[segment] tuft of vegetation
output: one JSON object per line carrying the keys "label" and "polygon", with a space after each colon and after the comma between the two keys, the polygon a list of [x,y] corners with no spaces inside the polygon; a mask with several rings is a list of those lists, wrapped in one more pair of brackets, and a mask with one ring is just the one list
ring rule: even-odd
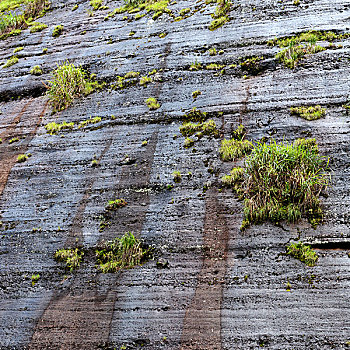
{"label": "tuft of vegetation", "polygon": [[265,58],[262,56],[259,57],[257,56],[253,57],[248,58],[242,62],[240,63],[240,67],[245,71],[249,73],[249,74],[256,75],[260,72],[261,68],[260,62]]}
{"label": "tuft of vegetation", "polygon": [[40,278],[40,274],[32,274],[31,278],[32,286],[33,286],[38,282]]}
{"label": "tuft of vegetation", "polygon": [[43,72],[40,66],[39,65],[35,65],[37,66],[32,67],[29,72],[30,74],[38,76],[43,74]]}
{"label": "tuft of vegetation", "polygon": [[14,49],[13,54],[14,54],[23,50],[25,48],[23,47],[18,47]]}
{"label": "tuft of vegetation", "polygon": [[220,155],[223,161],[233,161],[242,157],[247,154],[253,149],[253,145],[250,141],[246,140],[229,139],[224,139],[221,144],[220,151]]}
{"label": "tuft of vegetation", "polygon": [[326,112],[326,109],[321,107],[320,105],[315,105],[317,106],[312,106],[308,107],[304,106],[296,107],[289,108],[292,115],[296,115],[302,118],[310,121],[319,119],[325,116]]}
{"label": "tuft of vegetation", "polygon": [[214,48],[210,48],[209,50],[209,54],[210,56],[214,56],[217,55],[217,50]]}
{"label": "tuft of vegetation", "polygon": [[220,27],[224,24],[228,22],[230,20],[228,16],[229,12],[231,11],[232,5],[231,0],[217,0],[217,6],[214,13],[213,12],[212,16],[214,19],[209,26],[209,30],[214,30]]}
{"label": "tuft of vegetation", "polygon": [[295,242],[297,243],[292,243],[286,247],[287,253],[287,255],[289,255],[297,259],[306,264],[306,265],[311,267],[315,265],[318,259],[318,256],[314,250],[308,245],[306,245],[301,242]]}
{"label": "tuft of vegetation", "polygon": [[244,169],[239,167],[240,168],[233,168],[231,171],[229,175],[226,175],[221,178],[222,183],[226,186],[234,188],[238,183],[239,187],[235,189],[237,189],[241,186],[240,185],[244,179]]}
{"label": "tuft of vegetation", "polygon": [[11,144],[15,142],[18,142],[19,140],[19,138],[18,137],[14,137],[9,140],[9,144]]}
{"label": "tuft of vegetation", "polygon": [[150,249],[143,248],[140,240],[137,238],[130,232],[124,234],[121,238],[116,238],[112,241],[102,243],[101,247],[95,251],[98,263],[97,268],[103,273],[110,273],[117,272],[121,269],[126,268],[131,268],[140,264],[145,261],[150,254]]}
{"label": "tuft of vegetation", "polygon": [[107,205],[106,206],[106,210],[107,210],[111,211],[116,210],[127,205],[127,202],[123,199],[117,199],[109,201]]}
{"label": "tuft of vegetation", "polygon": [[28,161],[29,155],[24,154],[20,154],[19,156],[18,154],[17,161],[18,163],[22,163],[26,161],[27,159]]}
{"label": "tuft of vegetation", "polygon": [[184,115],[184,118],[185,122],[204,122],[207,118],[207,113],[199,110],[195,107],[188,112],[188,113]]}
{"label": "tuft of vegetation", "polygon": [[7,60],[7,62],[1,67],[3,68],[7,68],[17,63],[18,63],[19,60],[17,56],[12,56],[11,58]]}
{"label": "tuft of vegetation", "polygon": [[95,124],[101,122],[102,118],[97,116],[93,118],[91,116],[90,119],[83,121],[79,123],[78,128],[79,129],[91,124]]}
{"label": "tuft of vegetation", "polygon": [[150,83],[152,82],[152,78],[151,78],[147,76],[142,76],[140,79],[139,83],[141,86],[145,86]]}
{"label": "tuft of vegetation", "polygon": [[210,63],[212,64],[208,64],[205,68],[205,69],[210,70],[221,70],[226,67],[224,66],[226,65],[222,65],[215,63]]}
{"label": "tuft of vegetation", "polygon": [[49,81],[48,92],[50,102],[54,112],[61,111],[71,105],[74,99],[79,97],[82,95],[88,95],[97,89],[103,87],[97,81],[93,81],[81,67],[76,67],[68,62],[58,67],[52,73],[52,80]]}
{"label": "tuft of vegetation", "polygon": [[75,269],[79,268],[79,267],[84,255],[84,251],[83,250],[78,248],[73,248],[75,249],[62,249],[55,252],[54,257],[56,260],[60,262],[64,262],[66,266],[71,272]]}
{"label": "tuft of vegetation", "polygon": [[289,222],[295,222],[302,217],[307,217],[312,226],[316,227],[323,217],[319,199],[320,193],[327,188],[329,180],[328,169],[328,159],[319,155],[315,139],[300,139],[291,144],[283,143],[279,144],[274,141],[268,143],[259,143],[254,146],[251,153],[247,158],[245,164],[244,197],[244,221],[251,223],[259,223],[269,220],[276,223],[285,220]]}
{"label": "tuft of vegetation", "polygon": [[149,98],[145,100],[145,101],[147,105],[150,110],[156,110],[156,109],[160,108],[160,104],[157,102],[156,98],[152,97],[149,97]]}
{"label": "tuft of vegetation", "polygon": [[57,25],[54,29],[52,33],[52,36],[55,37],[59,37],[62,33],[64,28],[63,25]]}
{"label": "tuft of vegetation", "polygon": [[190,138],[186,137],[188,138],[185,138],[184,145],[185,148],[189,148],[193,146],[194,144],[194,140]]}
{"label": "tuft of vegetation", "polygon": [[173,178],[173,181],[176,183],[180,183],[182,179],[181,172],[179,171],[174,171],[172,174]]}
{"label": "tuft of vegetation", "polygon": [[195,62],[190,65],[189,70],[192,71],[197,71],[201,69],[202,69],[202,67],[201,63],[199,63],[196,59]]}
{"label": "tuft of vegetation", "polygon": [[48,27],[46,24],[41,23],[37,22],[33,22],[30,26],[30,33],[40,32]]}
{"label": "tuft of vegetation", "polygon": [[124,76],[125,79],[139,78],[137,77],[141,74],[138,72],[131,71],[127,73]]}
{"label": "tuft of vegetation", "polygon": [[72,130],[74,127],[74,123],[72,122],[68,123],[64,121],[60,124],[55,122],[51,122],[46,125],[45,128],[46,129],[48,134],[53,135],[58,133],[59,131],[67,129],[65,130]]}
{"label": "tuft of vegetation", "polygon": [[200,94],[201,96],[201,91],[199,90],[195,90],[197,91],[193,91],[192,94],[193,99],[196,99]]}

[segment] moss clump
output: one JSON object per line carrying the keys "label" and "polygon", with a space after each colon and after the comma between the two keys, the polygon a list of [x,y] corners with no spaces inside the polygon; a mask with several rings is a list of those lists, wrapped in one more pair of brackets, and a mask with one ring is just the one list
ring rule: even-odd
{"label": "moss clump", "polygon": [[123,199],[117,199],[109,201],[107,205],[106,206],[106,210],[107,210],[111,211],[116,210],[127,205],[127,202]]}
{"label": "moss clump", "polygon": [[185,148],[189,148],[193,146],[194,144],[194,140],[190,138],[187,137],[184,142],[184,146]]}
{"label": "moss clump", "polygon": [[58,37],[63,33],[63,29],[64,29],[63,25],[57,25],[54,29],[52,33],[53,38],[54,37]]}
{"label": "moss clump", "polygon": [[23,47],[18,47],[14,49],[13,54],[17,53],[18,52],[23,50],[25,48]]}
{"label": "moss clump", "polygon": [[[186,137],[191,136],[197,133],[197,135],[199,138],[204,135],[212,136],[217,137],[219,134],[215,121],[211,119],[206,122],[192,123],[194,122],[186,122],[181,126],[180,127],[180,131],[182,135]],[[201,134],[198,136],[199,132]]]}
{"label": "moss clump", "polygon": [[18,142],[19,140],[19,138],[18,137],[14,137],[9,140],[9,144],[11,144],[15,142]]}
{"label": "moss clump", "polygon": [[265,58],[262,56],[259,57],[257,56],[253,57],[248,58],[239,64],[242,70],[247,72],[250,74],[255,75],[259,73],[261,69],[261,67],[260,62]]}
{"label": "moss clump", "polygon": [[212,63],[208,65],[205,68],[205,69],[210,70],[220,70],[226,67],[224,66],[226,65],[221,65],[214,63]]}
{"label": "moss clump", "polygon": [[78,130],[80,128],[82,128],[86,126],[91,124],[95,124],[101,122],[102,118],[97,116],[98,117],[91,118],[87,120],[80,122],[78,126]]}
{"label": "moss clump", "polygon": [[93,81],[81,67],[76,67],[68,62],[67,61],[64,65],[56,67],[58,68],[52,72],[52,80],[49,81],[48,92],[50,102],[54,112],[61,111],[71,105],[74,99],[79,97],[82,95],[88,95],[97,89],[103,87],[97,81]]}
{"label": "moss clump", "polygon": [[201,91],[199,90],[194,91],[192,92],[192,96],[195,100],[200,94],[201,96]]}
{"label": "moss clump", "polygon": [[72,130],[74,127],[74,123],[72,122],[68,123],[64,121],[64,122],[60,124],[55,122],[51,122],[46,125],[45,128],[46,129],[48,134],[53,135],[58,133],[59,131],[64,130]]}
{"label": "moss clump", "polygon": [[150,249],[143,248],[141,242],[130,232],[124,234],[121,238],[117,238],[109,242],[103,242],[100,248],[96,249],[97,267],[102,273],[112,273],[124,268],[131,268],[144,262],[150,255]]}
{"label": "moss clump", "polygon": [[213,12],[212,16],[214,20],[209,26],[209,30],[214,30],[220,27],[229,21],[229,19],[228,15],[232,7],[232,5],[231,0],[217,0],[217,6],[214,13]]}
{"label": "moss clump", "polygon": [[19,156],[18,154],[17,161],[19,163],[21,163],[26,161],[27,159],[28,161],[29,156],[25,154],[20,154]]}
{"label": "moss clump", "polygon": [[43,72],[40,66],[38,65],[33,67],[32,67],[29,72],[30,74],[38,76],[43,74]]}
{"label": "moss clump", "polygon": [[241,183],[243,181],[244,169],[242,168],[233,168],[230,173],[229,175],[224,175],[221,179],[222,183],[226,186],[231,187],[237,186],[236,185]]}
{"label": "moss clump", "polygon": [[102,5],[103,1],[104,0],[90,0],[90,5],[93,9],[94,10],[99,10],[108,9],[108,7]]}
{"label": "moss clump", "polygon": [[197,59],[195,62],[190,65],[189,70],[192,71],[196,71],[202,69],[202,67],[201,63],[197,62]]}
{"label": "moss clump", "polygon": [[245,180],[244,220],[250,223],[259,223],[266,221],[279,222],[283,220],[290,222],[295,222],[303,216],[308,218],[314,228],[322,218],[322,212],[318,196],[327,187],[329,180],[327,159],[319,155],[315,139],[300,139],[292,144],[283,143],[279,144],[272,140],[269,144],[259,143],[253,147],[251,154],[247,158],[245,164]]}
{"label": "moss clump", "polygon": [[131,72],[126,73],[124,76],[125,80],[126,79],[138,78],[140,74],[139,72],[129,71]]}
{"label": "moss clump", "polygon": [[160,108],[160,104],[157,102],[156,98],[152,97],[150,97],[144,101],[146,102],[148,108],[151,110],[155,110],[159,108]]}
{"label": "moss clump", "polygon": [[84,251],[83,250],[78,248],[73,248],[75,249],[62,249],[55,252],[54,257],[57,261],[64,262],[66,266],[71,272],[75,269],[79,268],[79,267],[84,255]]}
{"label": "moss clump", "polygon": [[209,50],[209,54],[210,56],[214,56],[217,55],[217,50],[214,48],[210,48]]}
{"label": "moss clump", "polygon": [[246,140],[242,140],[230,139],[231,140],[224,139],[221,144],[220,153],[221,157],[223,161],[233,161],[242,157],[247,154],[252,150],[253,146],[253,145],[250,141]]}
{"label": "moss clump", "polygon": [[292,115],[296,115],[302,118],[310,121],[319,119],[325,116],[326,112],[326,109],[321,107],[320,105],[315,105],[317,106],[312,106],[308,107],[304,106],[296,107],[289,108]]}
{"label": "moss clump", "polygon": [[147,76],[142,76],[139,81],[139,83],[141,86],[145,86],[150,83],[152,82],[152,78],[151,78]]}
{"label": "moss clump", "polygon": [[31,24],[30,29],[30,33],[40,32],[41,31],[47,28],[48,27],[47,25],[42,23],[35,22]]}
{"label": "moss clump", "polygon": [[181,172],[179,171],[174,171],[172,174],[173,178],[173,181],[176,183],[180,183],[182,179]]}
{"label": "moss clump", "polygon": [[185,8],[181,10],[180,9],[179,15],[182,16],[183,16],[189,13],[191,10],[190,8]]}
{"label": "moss clump", "polygon": [[228,16],[223,16],[219,18],[213,20],[209,26],[209,30],[211,30],[212,31],[217,29],[226,23],[230,21],[229,20]]}
{"label": "moss clump", "polygon": [[296,242],[298,243],[292,243],[286,247],[287,253],[287,255],[289,255],[305,263],[306,265],[311,267],[315,265],[318,259],[318,255],[313,251],[309,245],[306,245],[301,242]]}
{"label": "moss clump", "polygon": [[206,112],[203,112],[194,107],[188,113],[184,115],[184,120],[187,122],[203,122],[208,118]]}
{"label": "moss clump", "polygon": [[11,58],[7,60],[7,62],[1,67],[3,68],[7,68],[17,63],[18,63],[19,60],[17,56],[12,56]]}

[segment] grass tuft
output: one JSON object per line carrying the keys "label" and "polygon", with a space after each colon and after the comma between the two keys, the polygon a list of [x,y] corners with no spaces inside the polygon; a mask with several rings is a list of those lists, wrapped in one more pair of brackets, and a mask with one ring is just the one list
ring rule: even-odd
{"label": "grass tuft", "polygon": [[84,251],[78,248],[73,248],[75,249],[63,249],[56,251],[54,257],[57,261],[64,262],[66,266],[71,272],[75,269],[79,268],[79,267],[84,255]]}
{"label": "grass tuft", "polygon": [[295,115],[310,121],[319,119],[325,116],[326,114],[326,109],[321,107],[320,105],[315,105],[317,106],[312,106],[308,107],[304,106],[296,107],[289,108],[292,115]]}
{"label": "grass tuft", "polygon": [[150,110],[156,110],[156,109],[160,108],[160,104],[157,102],[156,98],[152,97],[149,97],[149,98],[145,100],[145,101],[147,105]]}
{"label": "grass tuft", "polygon": [[289,255],[305,263],[306,265],[311,267],[315,265],[318,259],[318,255],[312,249],[309,245],[306,245],[301,242],[296,242],[298,243],[292,243],[286,247],[287,253],[287,255]]}
{"label": "grass tuft", "polygon": [[117,199],[109,201],[107,205],[106,206],[106,210],[113,211],[118,209],[127,205],[127,202],[123,199]]}

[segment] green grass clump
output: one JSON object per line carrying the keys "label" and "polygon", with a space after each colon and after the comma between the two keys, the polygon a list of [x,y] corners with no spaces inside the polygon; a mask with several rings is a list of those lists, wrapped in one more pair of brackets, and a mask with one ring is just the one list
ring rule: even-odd
{"label": "green grass clump", "polygon": [[253,145],[250,141],[246,140],[239,140],[232,138],[234,139],[226,139],[222,140],[220,151],[220,155],[223,161],[233,161],[242,157],[247,154],[253,149]]}
{"label": "green grass clump", "polygon": [[137,77],[141,74],[138,72],[131,71],[127,73],[124,76],[125,79],[139,78]]}
{"label": "green grass clump", "polygon": [[149,97],[149,98],[145,100],[145,101],[147,105],[150,110],[156,110],[156,109],[160,108],[160,104],[157,102],[156,98],[152,97]]}
{"label": "green grass clump", "polygon": [[242,168],[233,168],[230,173],[229,175],[224,175],[221,179],[222,183],[226,186],[231,187],[233,187],[243,181],[244,169]]}
{"label": "green grass clump", "polygon": [[54,29],[52,33],[52,36],[55,37],[59,37],[62,33],[64,28],[63,25],[57,25]]}
{"label": "green grass clump", "polygon": [[179,15],[182,16],[183,16],[189,13],[191,10],[190,8],[185,8],[181,10],[180,9]]}
{"label": "green grass clump", "polygon": [[109,273],[116,272],[124,268],[131,268],[144,262],[150,254],[150,249],[144,249],[140,241],[130,232],[124,234],[121,238],[116,238],[112,241],[102,243],[101,247],[95,251],[98,263],[97,268],[103,273]]}
{"label": "green grass clump", "polygon": [[29,72],[30,74],[35,75],[37,76],[42,75],[43,72],[40,66],[39,65],[35,65],[37,66],[32,67]]}
{"label": "green grass clump", "polygon": [[147,76],[142,76],[140,79],[139,83],[141,86],[145,86],[150,83],[152,82],[152,78],[151,78]]}
{"label": "green grass clump", "polygon": [[96,81],[92,81],[81,67],[76,67],[68,62],[58,67],[52,73],[52,80],[49,81],[48,93],[50,102],[54,112],[61,111],[71,105],[74,99],[79,97],[82,95],[88,95],[97,89],[103,87]]}
{"label": "green grass clump", "polygon": [[95,124],[101,122],[102,118],[97,116],[96,117],[88,119],[88,120],[83,121],[79,123],[78,128],[79,129],[91,124]]}
{"label": "green grass clump", "polygon": [[210,56],[214,56],[217,55],[217,50],[214,48],[210,48],[209,50],[209,54]]}
{"label": "green grass clump", "polygon": [[202,67],[201,63],[197,62],[197,59],[195,62],[190,65],[189,70],[192,71],[197,71],[201,69],[202,69]]}
{"label": "green grass clump", "polygon": [[318,255],[312,249],[309,245],[306,245],[301,242],[296,242],[298,243],[292,243],[286,247],[287,253],[287,255],[289,255],[305,263],[306,265],[311,267],[315,265],[318,259]]}
{"label": "green grass clump", "polygon": [[64,122],[60,124],[55,122],[51,122],[46,125],[45,128],[46,129],[48,134],[53,135],[58,133],[59,131],[67,129],[65,130],[72,130],[74,127],[74,123],[72,122],[68,123],[64,121]]}
{"label": "green grass clump", "polygon": [[30,27],[30,33],[40,32],[41,31],[47,28],[48,26],[45,24],[37,22],[33,22]]}
{"label": "green grass clump", "polygon": [[197,91],[193,91],[192,94],[193,99],[196,99],[200,94],[201,96],[201,91],[199,90],[195,90]]}
{"label": "green grass clump", "polygon": [[217,29],[219,28],[226,23],[229,22],[229,17],[227,16],[223,16],[218,18],[212,21],[208,28],[212,31]]}
{"label": "green grass clump", "polygon": [[208,118],[206,112],[203,112],[194,107],[188,113],[184,115],[184,118],[185,122],[203,122]]}
{"label": "green grass clump", "polygon": [[221,65],[214,63],[212,63],[208,65],[205,68],[205,69],[210,70],[220,70],[226,67],[224,66],[226,65]]}
{"label": "green grass clump", "polygon": [[191,136],[199,132],[201,136],[204,135],[212,136],[217,137],[219,133],[216,124],[211,118],[209,121],[196,123],[190,122],[186,122],[181,126],[180,127],[180,131],[182,135],[186,137]]}
{"label": "green grass clump", "polygon": [[11,144],[15,142],[18,142],[19,140],[19,138],[18,137],[14,137],[9,140],[9,144]]}
{"label": "green grass clump", "polygon": [[106,206],[106,210],[111,210],[109,211],[120,209],[118,208],[124,207],[128,204],[127,203],[124,199],[117,199],[109,201],[107,205]]}
{"label": "green grass clump", "polygon": [[7,62],[1,67],[3,68],[7,68],[17,63],[18,63],[19,60],[17,56],[12,56],[11,58],[7,60]]}
{"label": "green grass clump", "polygon": [[320,206],[319,195],[328,185],[329,180],[328,169],[328,159],[319,155],[315,139],[300,139],[291,144],[283,143],[279,144],[274,141],[268,143],[259,143],[253,147],[251,154],[247,158],[245,164],[245,181],[244,220],[250,223],[259,223],[269,220],[276,223],[285,220],[289,222],[295,222],[303,216],[308,218],[314,228],[322,218],[322,211]]}
{"label": "green grass clump", "polygon": [[289,108],[292,115],[296,115],[302,118],[310,121],[319,119],[325,116],[326,112],[326,109],[321,107],[320,105],[315,105],[317,106],[312,106],[308,107],[304,106],[296,107]]}
{"label": "green grass clump", "polygon": [[75,269],[79,268],[79,267],[84,255],[84,251],[78,248],[73,248],[75,249],[62,249],[55,252],[54,257],[57,261],[64,262],[66,266],[71,272]]}
{"label": "green grass clump", "polygon": [[32,274],[31,279],[32,285],[33,287],[36,283],[37,282],[38,282],[40,278],[40,274]]}

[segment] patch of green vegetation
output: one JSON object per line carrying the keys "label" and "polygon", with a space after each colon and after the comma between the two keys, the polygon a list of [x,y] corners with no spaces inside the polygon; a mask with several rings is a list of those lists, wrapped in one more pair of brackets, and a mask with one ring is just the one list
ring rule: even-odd
{"label": "patch of green vegetation", "polygon": [[108,7],[102,5],[103,1],[104,0],[90,0],[90,5],[93,9],[94,10],[99,10],[108,9]]}
{"label": "patch of green vegetation", "polygon": [[140,265],[150,256],[150,249],[143,248],[140,240],[139,240],[130,232],[124,234],[121,238],[116,238],[112,241],[102,243],[100,248],[95,250],[98,264],[97,267],[102,273],[110,273],[117,272],[121,269],[126,268],[131,268],[135,266]]}
{"label": "patch of green vegetation", "polygon": [[303,32],[297,35],[290,37],[276,38],[272,40],[268,41],[268,45],[273,46],[278,46],[284,49],[279,52],[276,56],[286,67],[290,68],[294,68],[297,64],[300,59],[309,54],[314,54],[326,50],[326,48],[316,44],[317,42],[322,41],[332,42],[332,41],[346,38],[350,36],[350,33],[342,34],[337,34],[331,31],[318,31],[312,30],[307,32]]}
{"label": "patch of green vegetation", "polygon": [[19,140],[19,138],[18,137],[14,137],[9,140],[9,144],[11,144],[15,142],[18,142]]}
{"label": "patch of green vegetation", "polygon": [[111,211],[116,210],[127,205],[127,202],[123,199],[117,199],[109,201],[107,205],[106,206],[106,210],[107,210]]}
{"label": "patch of green vegetation", "polygon": [[47,28],[48,26],[45,24],[37,22],[33,22],[32,24],[31,22],[30,29],[30,33],[31,33],[39,32]]}
{"label": "patch of green vegetation", "polygon": [[210,70],[220,70],[226,67],[224,66],[226,65],[221,65],[216,63],[212,63],[208,65],[205,68],[205,69]]}
{"label": "patch of green vegetation", "polygon": [[286,247],[287,253],[287,255],[289,255],[305,263],[306,265],[311,267],[315,265],[318,259],[318,256],[314,250],[308,245],[306,245],[301,242],[296,242],[298,243],[292,243]]}
{"label": "patch of green vegetation", "polygon": [[47,54],[48,50],[47,48],[43,48],[42,53],[43,54]]}
{"label": "patch of green vegetation", "polygon": [[76,11],[78,9],[79,5],[77,4],[76,4],[72,7],[72,11]]}
{"label": "patch of green vegetation", "polygon": [[293,3],[293,5],[298,6],[300,5],[300,0],[294,0]]}
{"label": "patch of green vegetation", "polygon": [[322,219],[323,215],[318,196],[328,185],[329,180],[328,169],[328,159],[319,155],[315,139],[300,139],[291,144],[283,143],[279,144],[274,141],[268,143],[259,143],[254,146],[251,153],[247,158],[245,164],[245,173],[244,190],[245,194],[244,207],[244,220],[250,223],[260,223],[268,220],[277,223],[284,220],[295,222],[303,216],[307,218],[314,228]]}
{"label": "patch of green vegetation", "polygon": [[232,5],[231,0],[217,0],[217,6],[214,13],[213,12],[212,16],[214,19],[209,26],[209,30],[215,30],[223,25],[229,21],[228,13],[229,13],[232,7]]}
{"label": "patch of green vegetation", "polygon": [[68,123],[64,121],[60,124],[55,122],[51,122],[46,125],[45,128],[50,135],[53,135],[58,133],[59,131],[64,130],[72,130],[74,127],[74,123],[72,122]]}
{"label": "patch of green vegetation", "polygon": [[124,76],[125,79],[138,78],[138,76],[141,74],[138,72],[131,71],[127,73]]}
{"label": "patch of green vegetation", "polygon": [[40,66],[39,65],[35,65],[37,66],[32,67],[29,72],[30,74],[38,76],[43,74],[43,72]]}
{"label": "patch of green vegetation", "polygon": [[136,34],[136,32],[132,31],[129,33],[129,36],[132,36]]}
{"label": "patch of green vegetation", "polygon": [[17,56],[12,56],[11,58],[6,61],[6,63],[1,67],[3,68],[7,68],[17,63],[18,63],[19,60]]}
{"label": "patch of green vegetation", "polygon": [[160,33],[159,36],[159,38],[165,38],[167,35],[167,33]]}
{"label": "patch of green vegetation", "polygon": [[143,147],[147,146],[148,145],[148,141],[146,140],[144,140],[141,145]]}
{"label": "patch of green vegetation", "polygon": [[54,257],[57,261],[62,262],[64,262],[66,266],[71,272],[75,269],[79,268],[84,255],[84,251],[81,249],[77,248],[71,249],[62,249],[55,252]]}
{"label": "patch of green vegetation", "polygon": [[179,15],[182,16],[183,16],[189,13],[191,10],[190,8],[185,8],[181,10],[180,9]]}
{"label": "patch of green vegetation", "polygon": [[23,47],[18,47],[14,49],[13,54],[17,53],[18,52],[23,50],[25,48]]}
{"label": "patch of green vegetation", "polygon": [[49,81],[48,92],[50,102],[54,112],[61,111],[71,105],[74,99],[83,95],[85,96],[102,87],[102,85],[88,77],[87,73],[80,67],[76,67],[68,62],[58,67],[52,73],[52,80]]}
{"label": "patch of green vegetation", "polygon": [[96,117],[88,119],[79,123],[78,128],[78,129],[88,126],[86,125],[95,124],[101,122],[102,118],[97,116]]}
{"label": "patch of green vegetation", "polygon": [[254,75],[258,74],[261,69],[260,64],[260,60],[261,62],[264,58],[263,56],[259,57],[255,56],[255,57],[248,58],[239,64],[242,69],[242,70],[246,71],[250,74]]}
{"label": "patch of green vegetation", "polygon": [[184,145],[185,148],[189,148],[193,146],[194,144],[194,140],[190,138],[186,137],[188,138],[185,138]]}
{"label": "patch of green vegetation", "polygon": [[152,78],[151,78],[147,76],[142,76],[140,79],[139,83],[141,86],[145,86],[150,83],[152,82]]}
{"label": "patch of green vegetation", "polygon": [[184,121],[187,122],[204,122],[208,117],[207,113],[199,110],[195,107],[188,112],[188,113],[184,115]]}
{"label": "patch of green vegetation", "polygon": [[217,50],[214,48],[210,48],[209,50],[209,54],[210,56],[214,56],[217,55]]}
{"label": "patch of green vegetation", "polygon": [[199,90],[194,91],[192,92],[192,96],[195,100],[200,94],[201,96],[201,91]]}
{"label": "patch of green vegetation", "polygon": [[176,183],[180,183],[182,179],[182,176],[180,171],[175,171],[172,173],[173,179],[173,181]]}
{"label": "patch of green vegetation", "polygon": [[30,154],[20,154],[19,156],[18,154],[17,161],[18,163],[22,163],[26,161],[30,156]]}
{"label": "patch of green vegetation", "polygon": [[244,178],[244,169],[239,167],[240,168],[233,168],[230,173],[229,175],[224,175],[221,179],[222,183],[226,186],[232,188],[238,192],[242,192],[241,189],[241,183],[243,182]]}
{"label": "patch of green vegetation", "polygon": [[149,97],[149,98],[145,100],[145,101],[147,105],[150,110],[156,110],[156,109],[160,108],[160,104],[157,102],[156,98],[152,97]]}
{"label": "patch of green vegetation", "polygon": [[54,29],[52,33],[53,38],[54,37],[58,37],[63,33],[63,29],[64,29],[63,25],[57,25]]}
{"label": "patch of green vegetation", "polygon": [[326,109],[321,107],[320,105],[315,105],[317,106],[312,106],[308,107],[304,106],[296,107],[289,108],[292,115],[296,115],[302,118],[310,121],[319,119],[325,116],[326,114]]}
{"label": "patch of green vegetation", "polygon": [[32,274],[31,279],[32,286],[33,286],[38,282],[40,278],[40,274]]}
{"label": "patch of green vegetation", "polygon": [[230,139],[231,140],[224,139],[221,144],[220,151],[220,155],[223,161],[233,161],[242,157],[249,153],[252,149],[253,145],[250,141],[246,140],[242,140]]}
{"label": "patch of green vegetation", "polygon": [[202,69],[202,67],[201,63],[197,62],[197,59],[195,62],[190,65],[189,70],[192,71],[199,71],[197,70]]}

